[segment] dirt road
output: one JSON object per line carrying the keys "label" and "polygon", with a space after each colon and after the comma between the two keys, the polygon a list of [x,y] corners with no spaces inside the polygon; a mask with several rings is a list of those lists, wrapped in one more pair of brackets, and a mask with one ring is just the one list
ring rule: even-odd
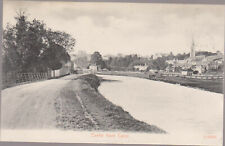
{"label": "dirt road", "polygon": [[2,91],[1,102],[1,124],[2,128],[7,128],[11,129],[18,128],[51,128],[55,127],[56,123],[55,119],[56,115],[56,110],[55,112],[54,104],[55,98],[59,96],[61,88],[63,88],[70,80],[58,79],[53,79],[51,80],[43,81],[26,84],[5,89]]}

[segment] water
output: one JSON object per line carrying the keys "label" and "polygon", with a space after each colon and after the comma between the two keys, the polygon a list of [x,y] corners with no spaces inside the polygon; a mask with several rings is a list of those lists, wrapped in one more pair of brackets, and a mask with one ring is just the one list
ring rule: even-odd
{"label": "water", "polygon": [[211,136],[215,138],[222,138],[223,118],[223,94],[220,94],[182,86],[156,81],[131,77],[117,76],[101,75],[104,79],[118,80],[114,82],[103,82],[99,88],[99,91],[109,100],[115,104],[121,106],[124,110],[128,111],[131,115],[137,119],[157,126],[168,132],[169,134],[180,135],[184,134],[189,135],[197,134],[204,137]]}

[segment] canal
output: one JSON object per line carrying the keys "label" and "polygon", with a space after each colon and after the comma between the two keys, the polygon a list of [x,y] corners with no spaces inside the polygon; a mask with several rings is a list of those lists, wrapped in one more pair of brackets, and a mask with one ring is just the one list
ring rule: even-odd
{"label": "canal", "polygon": [[216,135],[217,138],[222,137],[223,117],[223,94],[215,93],[198,89],[172,84],[144,79],[132,77],[121,76],[99,75],[105,79],[112,80],[114,81],[107,81],[102,83],[99,88],[100,93],[113,103],[120,106],[125,110],[129,112],[133,117],[144,122],[155,125],[163,129],[168,132],[168,134],[178,135],[182,134],[189,135],[197,134],[203,136],[212,135]]}

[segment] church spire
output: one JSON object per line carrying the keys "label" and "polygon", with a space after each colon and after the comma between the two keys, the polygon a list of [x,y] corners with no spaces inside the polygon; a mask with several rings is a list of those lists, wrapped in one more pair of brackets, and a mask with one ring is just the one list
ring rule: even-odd
{"label": "church spire", "polygon": [[191,59],[195,58],[195,43],[193,37],[192,39],[192,43],[190,53],[190,58],[193,58]]}

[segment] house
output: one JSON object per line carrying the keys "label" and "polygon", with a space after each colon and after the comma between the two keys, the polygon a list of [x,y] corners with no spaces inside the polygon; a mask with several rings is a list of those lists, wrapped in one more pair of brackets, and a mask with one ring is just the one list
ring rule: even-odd
{"label": "house", "polygon": [[135,70],[140,71],[146,71],[148,67],[148,65],[146,64],[144,65],[135,65],[134,68]]}
{"label": "house", "polygon": [[224,58],[223,54],[219,53],[216,55],[206,57],[203,61],[206,65],[206,69],[208,70],[212,69],[210,70],[217,70],[221,64],[222,66],[224,62]]}
{"label": "house", "polygon": [[161,57],[169,55],[166,53],[155,53],[157,54],[153,55],[153,59],[156,59]]}
{"label": "house", "polygon": [[69,61],[67,62],[60,62],[62,63],[62,67],[60,69],[56,70],[52,70],[51,73],[51,77],[58,77],[70,74],[74,68],[73,69],[74,65],[73,67],[73,62]]}
{"label": "house", "polygon": [[166,64],[167,63],[172,65],[175,64],[176,60],[177,59],[172,59],[174,60],[166,60]]}
{"label": "house", "polygon": [[155,74],[159,72],[159,71],[155,69],[151,69],[150,68],[149,73]]}
{"label": "house", "polygon": [[181,72],[181,74],[187,76],[191,76],[193,74],[193,70],[189,68],[190,69],[183,69]]}
{"label": "house", "polygon": [[110,71],[106,68],[105,68],[103,69],[101,70],[103,71]]}
{"label": "house", "polygon": [[167,71],[165,72],[174,72],[175,70],[174,66],[170,65],[168,66],[167,66],[165,70]]}
{"label": "house", "polygon": [[195,73],[200,74],[205,73],[206,69],[206,67],[204,65],[198,64],[191,67],[191,68]]}
{"label": "house", "polygon": [[62,68],[60,68],[59,72],[60,76],[61,76],[65,75],[70,74],[73,69],[73,63],[70,61],[66,62],[68,63],[63,63]]}
{"label": "house", "polygon": [[90,65],[89,68],[93,73],[96,73],[98,70],[98,66],[96,65]]}

